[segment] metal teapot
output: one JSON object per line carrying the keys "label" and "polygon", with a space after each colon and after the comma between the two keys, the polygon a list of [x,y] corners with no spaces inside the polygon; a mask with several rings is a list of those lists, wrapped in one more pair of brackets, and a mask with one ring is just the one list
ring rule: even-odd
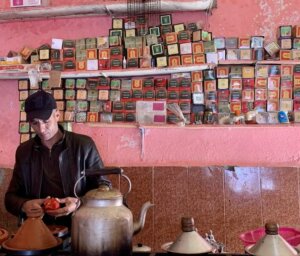
{"label": "metal teapot", "polygon": [[[122,168],[114,168],[112,169],[104,169],[87,172],[85,176],[99,175],[118,174],[127,180],[129,185],[128,192],[123,196],[117,189],[111,188],[109,184],[102,183],[97,189],[89,191],[82,199],[82,205],[74,214],[72,218],[71,241],[73,255],[82,256],[111,256],[132,255],[132,237],[140,231],[144,226],[146,214],[147,210],[154,205],[147,201],[142,207],[138,222],[133,222],[133,216],[131,212],[126,206],[126,197],[131,190],[131,181],[123,172]],[[77,182],[74,189],[75,190]]]}

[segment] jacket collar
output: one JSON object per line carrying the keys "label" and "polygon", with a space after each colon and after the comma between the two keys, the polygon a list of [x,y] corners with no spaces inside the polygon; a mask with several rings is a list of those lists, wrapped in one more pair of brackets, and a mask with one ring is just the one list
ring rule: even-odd
{"label": "jacket collar", "polygon": [[[33,145],[34,149],[38,149],[37,150],[41,148],[42,146],[43,148],[43,143],[42,145],[41,140],[39,136],[37,134],[33,139]],[[61,139],[57,142],[54,144],[59,144],[64,142],[66,137],[66,132],[63,127],[62,125],[58,124],[58,127],[60,131],[61,131],[63,135]]]}

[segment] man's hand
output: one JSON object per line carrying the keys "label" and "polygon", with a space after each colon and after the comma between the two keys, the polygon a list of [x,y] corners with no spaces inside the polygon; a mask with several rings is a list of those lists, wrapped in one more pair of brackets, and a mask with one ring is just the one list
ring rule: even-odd
{"label": "man's hand", "polygon": [[44,212],[42,206],[44,199],[32,199],[34,200],[29,200],[23,203],[22,210],[27,216],[28,217],[39,217],[43,216]]}
{"label": "man's hand", "polygon": [[65,204],[65,206],[58,209],[52,210],[47,210],[46,213],[50,215],[55,217],[66,216],[75,211],[78,207],[80,203],[79,199],[78,198],[70,197],[60,199],[56,198],[59,202],[61,204]]}

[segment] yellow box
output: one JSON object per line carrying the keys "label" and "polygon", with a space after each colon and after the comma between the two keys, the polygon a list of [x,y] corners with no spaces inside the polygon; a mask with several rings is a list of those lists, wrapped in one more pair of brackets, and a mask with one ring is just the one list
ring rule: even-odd
{"label": "yellow box", "polygon": [[254,78],[255,71],[254,67],[250,66],[243,66],[242,69],[242,78]]}

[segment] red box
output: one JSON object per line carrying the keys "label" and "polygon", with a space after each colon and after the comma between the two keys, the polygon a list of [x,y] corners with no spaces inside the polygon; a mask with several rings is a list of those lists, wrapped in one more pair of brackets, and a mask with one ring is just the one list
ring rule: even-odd
{"label": "red box", "polygon": [[207,80],[205,81],[204,82],[204,91],[207,92],[212,91],[216,91],[217,89],[216,84],[216,80]]}
{"label": "red box", "polygon": [[192,92],[203,92],[203,82],[201,81],[196,81],[192,82],[191,86],[192,88]]}
{"label": "red box", "polygon": [[106,101],[104,102],[102,108],[103,106],[103,112],[112,112],[112,102],[110,101]]}
{"label": "red box", "polygon": [[252,102],[243,102],[242,100],[242,113],[246,113],[254,109],[254,103]]}
{"label": "red box", "polygon": [[165,78],[156,78],[155,77],[154,82],[155,87],[166,87],[167,85],[167,79]]}
{"label": "red box", "polygon": [[267,103],[267,110],[268,112],[279,111],[279,100],[268,100]]}
{"label": "red box", "polygon": [[151,58],[147,58],[149,57],[145,58],[140,58],[139,61],[140,68],[151,68]]}
{"label": "red box", "polygon": [[120,57],[119,55],[117,56],[111,57],[110,62],[110,68],[113,69],[122,69],[123,65],[122,54]]}
{"label": "red box", "polygon": [[194,82],[198,81],[202,81],[203,79],[203,74],[201,70],[197,71],[193,71],[191,72],[192,80],[192,81],[196,81]]}
{"label": "red box", "polygon": [[242,101],[247,102],[254,102],[254,90],[248,89],[244,90],[242,90]]}
{"label": "red box", "polygon": [[120,97],[122,102],[124,102],[132,100],[132,90],[123,90],[121,91],[121,95]]}
{"label": "red box", "polygon": [[145,89],[144,87],[143,92],[143,100],[146,101],[154,101],[155,99],[155,90],[153,89]]}
{"label": "red box", "polygon": [[110,49],[108,48],[104,49],[99,49],[99,57],[100,61],[102,59],[110,59]]}
{"label": "red box", "polygon": [[136,101],[127,101],[129,102],[125,102],[124,105],[124,112],[127,113],[135,113],[136,111]]}
{"label": "red box", "polygon": [[143,88],[143,79],[137,79],[135,78],[131,80],[131,86],[132,90],[142,90]]}
{"label": "red box", "polygon": [[249,37],[242,37],[240,38],[239,39],[239,48],[250,48],[250,43],[251,41]]}
{"label": "red box", "polygon": [[170,102],[178,102],[179,100],[179,91],[174,91],[176,90],[169,91],[168,89],[167,94],[167,101]]}
{"label": "red box", "polygon": [[285,88],[281,87],[280,90],[280,98],[283,99],[292,99],[293,97],[293,89],[291,88]]}
{"label": "red box", "polygon": [[294,75],[294,84],[293,84],[295,88],[299,88],[300,86],[300,75]]}
{"label": "red box", "polygon": [[134,59],[139,57],[139,53],[138,48],[127,48],[127,59]]}
{"label": "red box", "polygon": [[99,113],[97,112],[87,112],[87,122],[98,122],[99,120]]}
{"label": "red box", "polygon": [[205,54],[194,54],[193,56],[193,60],[194,64],[204,64],[205,62]]}
{"label": "red box", "polygon": [[189,114],[191,111],[191,102],[189,101],[183,100],[179,100],[179,104],[178,102],[180,108],[183,114],[184,113]]}
{"label": "red box", "polygon": [[177,35],[178,39],[178,43],[187,43],[191,41],[191,39],[190,32],[186,30],[182,31],[179,31]]}
{"label": "red box", "polygon": [[274,77],[269,77],[268,80],[268,89],[271,90],[279,89],[280,85],[280,77],[278,76],[272,76]]}
{"label": "red box", "polygon": [[166,100],[167,98],[167,92],[166,88],[160,87],[162,88],[157,88],[155,91],[155,96],[156,100]]}
{"label": "red box", "polygon": [[193,55],[191,54],[184,54],[186,55],[181,55],[181,61],[182,65],[188,65],[193,64]]}
{"label": "red box", "polygon": [[281,60],[292,60],[292,51],[290,50],[280,50],[280,55],[279,53],[280,59]]}
{"label": "red box", "polygon": [[204,46],[202,41],[200,42],[193,42],[192,45],[192,53],[195,54],[203,54],[204,52]]}
{"label": "red box", "polygon": [[279,89],[276,89],[272,90],[268,90],[268,94],[267,99],[270,100],[278,100],[279,98]]}
{"label": "red box", "polygon": [[292,88],[293,86],[293,77],[288,77],[290,78],[286,79],[283,77],[282,76],[281,83],[281,87]]}
{"label": "red box", "polygon": [[164,36],[166,44],[173,44],[177,43],[177,33],[175,32],[169,32],[171,33],[166,33]]}
{"label": "red box", "polygon": [[75,48],[64,48],[63,51],[63,60],[75,60]]}
{"label": "red box", "polygon": [[255,100],[254,103],[254,108],[261,109],[267,110],[266,109],[267,101],[265,100]]}
{"label": "red box", "polygon": [[226,102],[229,101],[230,91],[228,90],[218,90],[218,101],[222,101]]}
{"label": "red box", "polygon": [[300,36],[300,25],[295,25],[293,28],[293,36],[297,38],[299,38]]}
{"label": "red box", "polygon": [[266,89],[268,84],[268,79],[266,78],[261,78],[259,77],[255,79],[255,88],[260,89],[258,88],[262,89]]}
{"label": "red box", "polygon": [[293,74],[293,65],[282,64],[281,67],[281,76],[292,76]]}
{"label": "red box", "polygon": [[151,55],[150,46],[144,46],[139,48],[138,47],[139,58],[143,58],[144,57],[146,58],[150,56]]}
{"label": "red box", "polygon": [[217,78],[227,78],[229,74],[229,67],[227,66],[219,66],[216,68],[217,74]]}
{"label": "red box", "polygon": [[115,47],[111,47],[110,50],[110,56],[119,57],[123,58],[123,50],[122,46],[113,46]]}
{"label": "red box", "polygon": [[86,61],[76,61],[76,69],[77,71],[81,71],[86,70]]}
{"label": "red box", "polygon": [[230,104],[230,108],[231,112],[235,113],[236,112],[241,112],[241,102],[231,102]]}
{"label": "red box", "polygon": [[231,78],[230,81],[230,89],[233,90],[242,90],[242,78]]}
{"label": "red box", "polygon": [[176,66],[180,66],[181,64],[180,56],[176,55],[178,56],[169,56],[168,59],[168,66],[172,67]]}
{"label": "red box", "polygon": [[267,99],[267,89],[255,89],[255,101],[266,101]]}
{"label": "red box", "polygon": [[76,70],[76,66],[75,57],[74,60],[67,60],[63,61],[64,70],[67,71],[74,71]]}
{"label": "red box", "polygon": [[98,69],[101,70],[106,70],[110,69],[110,60],[108,59],[99,59],[98,62]]}
{"label": "red box", "polygon": [[231,90],[230,93],[230,101],[233,102],[240,102],[242,99],[242,91],[240,90]]}
{"label": "red box", "polygon": [[242,81],[243,85],[243,89],[254,89],[255,85],[255,79],[253,78],[243,78]]}
{"label": "red box", "polygon": [[300,111],[300,101],[298,100],[294,100],[294,111]]}
{"label": "red box", "polygon": [[98,58],[97,53],[97,49],[87,49],[86,51],[86,55],[87,59],[97,59]]}

